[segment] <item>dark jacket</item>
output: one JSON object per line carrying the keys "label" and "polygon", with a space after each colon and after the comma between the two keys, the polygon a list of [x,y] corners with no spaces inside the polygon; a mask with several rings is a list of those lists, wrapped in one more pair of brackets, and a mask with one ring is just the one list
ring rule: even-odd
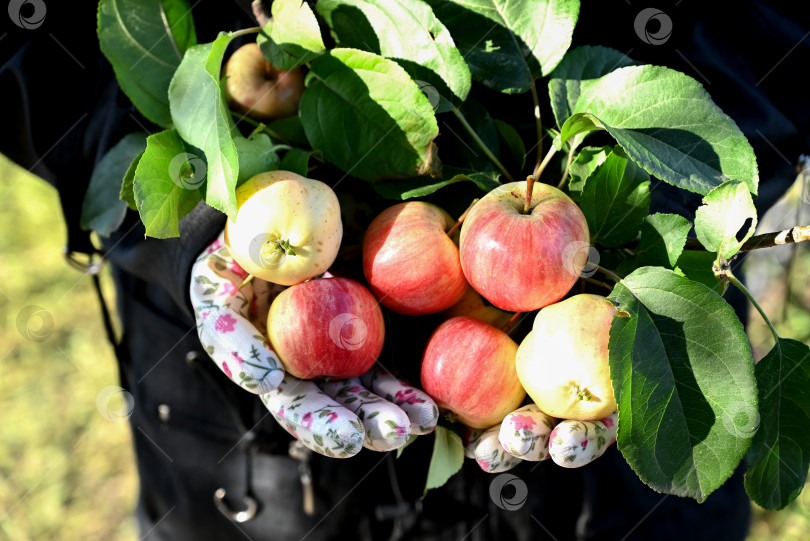
{"label": "dark jacket", "polygon": [[[481,472],[472,460],[445,487],[420,498],[433,438],[421,437],[398,458],[365,450],[347,461],[311,456],[316,502],[314,517],[303,514],[299,462],[287,454],[292,437],[278,427],[256,397],[231,384],[208,359],[198,340],[188,295],[190,263],[222,229],[225,217],[202,204],[181,222],[181,238],[168,240],[145,239],[137,214],[130,212],[121,228],[105,241],[102,250],[112,265],[123,332],[116,345],[122,385],[136,401],[131,422],[141,484],[137,512],[142,534],[149,539],[282,539],[382,539],[402,537],[418,539],[745,539],[751,508],[742,486],[744,466],[703,504],[655,493],[640,482],[613,446],[601,459],[579,470],[565,470],[549,462],[524,464],[511,471],[529,486],[529,500],[519,511],[504,511],[490,493],[491,475]],[[612,46],[640,61],[667,65],[700,79],[722,109],[734,118],[755,146],[761,173],[760,212],[772,204],[794,178],[792,160],[808,148],[808,100],[796,72],[807,69],[808,43],[788,11],[755,2],[733,2],[666,8],[675,28],[670,41],[657,47],[640,42],[632,26],[638,8],[622,4],[583,6],[575,36],[578,44],[597,43]],[[118,87],[109,64],[100,54],[95,39],[95,8],[90,2],[48,3],[45,24],[32,31],[11,26],[0,47],[0,151],[57,187],[69,232],[67,247],[76,253],[93,251],[88,235],[78,228],[81,204],[94,164],[125,134],[138,130],[159,131],[138,114]],[[199,42],[211,41],[219,30],[251,26],[249,3],[201,1],[193,4]],[[700,198],[663,186],[653,192],[654,208],[691,215]],[[248,496],[258,504],[253,520],[236,524],[215,506],[214,492],[225,488],[225,508],[243,510]],[[741,315],[743,305],[732,299]]]}

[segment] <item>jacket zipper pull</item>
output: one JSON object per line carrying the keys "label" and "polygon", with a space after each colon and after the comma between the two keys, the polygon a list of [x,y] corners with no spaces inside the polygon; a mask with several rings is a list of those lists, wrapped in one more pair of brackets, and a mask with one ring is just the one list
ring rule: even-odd
{"label": "jacket zipper pull", "polygon": [[291,457],[299,461],[299,472],[303,495],[303,511],[308,516],[313,516],[315,513],[315,506],[314,489],[310,464],[310,460],[312,451],[304,446],[300,441],[295,441],[290,444],[289,453]]}

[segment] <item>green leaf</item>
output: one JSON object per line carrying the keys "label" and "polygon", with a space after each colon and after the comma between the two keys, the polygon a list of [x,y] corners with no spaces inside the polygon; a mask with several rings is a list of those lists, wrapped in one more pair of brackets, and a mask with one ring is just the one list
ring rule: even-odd
{"label": "green leaf", "polygon": [[[401,200],[427,196],[449,185],[461,182],[472,182],[485,193],[500,185],[497,172],[478,173],[470,172],[455,174],[448,179],[427,184],[424,177],[396,180],[375,183],[371,185],[377,193],[388,199]],[[448,173],[457,169],[447,167]]]}
{"label": "green leaf", "polygon": [[666,214],[658,213],[646,217],[640,226],[641,237],[634,256],[623,262],[619,267],[620,274],[624,274],[640,266],[658,266],[671,268],[675,266],[684,248],[691,225],[688,220],[676,214]]}
{"label": "green leaf", "polygon": [[437,426],[435,430],[435,437],[433,453],[430,461],[425,489],[423,494],[423,498],[430,489],[441,487],[456,473],[461,469],[464,459],[464,448],[460,437],[456,433],[441,426]]}
{"label": "green leaf", "polygon": [[429,5],[421,0],[318,0],[317,9],[332,30],[332,34],[340,46],[365,50],[396,61],[418,82],[437,112],[445,112],[465,101],[472,85],[470,71],[447,29],[434,14]]}
{"label": "green leaf", "polygon": [[323,158],[321,151],[315,150],[305,150],[296,148],[292,148],[285,153],[281,161],[279,169],[293,172],[305,177],[308,177],[310,159],[314,158],[322,162]]}
{"label": "green leaf", "polygon": [[268,135],[259,133],[248,139],[238,136],[233,139],[237,152],[239,164],[237,186],[248,180],[259,173],[279,169],[280,160],[274,149],[273,144]]}
{"label": "green leaf", "polygon": [[621,311],[611,325],[609,347],[610,374],[618,407],[618,448],[641,480],[657,491],[703,501],[733,473],[751,444],[749,419],[739,419],[738,412],[757,412],[757,398],[751,350],[742,325],[729,305],[707,287],[662,268],[646,267],[637,270],[618,283],[608,298]]}
{"label": "green leaf", "polygon": [[552,143],[557,150],[562,150],[563,144],[567,143],[577,149],[587,134],[591,132],[605,129],[605,127],[598,118],[589,113],[575,113],[568,118],[563,125],[559,134],[553,139]]}
{"label": "green leaf", "polygon": [[410,435],[407,441],[403,446],[399,447],[396,451],[396,458],[399,459],[406,448],[412,444],[419,437],[413,434],[411,435]]}
{"label": "green leaf", "polygon": [[[746,241],[753,235],[757,224],[757,212],[750,193],[746,185],[740,182],[733,182],[729,181],[716,188],[704,197],[702,206],[697,209],[695,220],[695,232],[698,239],[707,250],[718,253],[723,259],[729,259],[735,255]],[[750,219],[750,224],[742,238],[738,240],[738,233]]]}
{"label": "green leaf", "polygon": [[511,156],[513,161],[517,164],[518,168],[522,170],[525,164],[526,154],[526,150],[523,141],[517,131],[509,124],[498,119],[494,119],[494,123],[501,138],[501,141],[508,151]]}
{"label": "green leaf", "polygon": [[273,66],[283,70],[289,70],[308,63],[325,51],[324,45],[317,20],[309,5],[299,0],[276,0],[271,5],[272,20],[266,24],[262,32],[257,38],[257,43],[265,56]]}
{"label": "green leaf", "polygon": [[266,126],[273,132],[284,138],[284,142],[292,145],[303,146],[310,146],[305,134],[300,118],[297,116],[291,116],[272,121]]}
{"label": "green leaf", "polygon": [[[569,138],[603,126],[627,152],[628,156],[652,175],[677,187],[705,195],[729,179],[745,182],[751,192],[757,194],[758,172],[753,149],[732,119],[721,111],[698,82],[682,73],[663,67],[646,65],[623,67],[581,86],[580,96],[561,130],[561,137],[554,142],[557,148]],[[593,117],[579,118],[575,113],[590,113]],[[578,129],[572,129],[575,121]]]}
{"label": "green leaf", "polygon": [[607,47],[586,45],[570,50],[554,70],[548,84],[549,94],[552,108],[558,127],[562,128],[563,124],[571,115],[579,98],[583,82],[601,77],[620,67],[637,64],[625,54]]}
{"label": "green leaf", "polygon": [[746,491],[753,501],[767,509],[782,509],[799,495],[805,484],[810,463],[810,433],[807,429],[810,424],[810,395],[807,390],[810,386],[810,348],[801,342],[780,338],[775,346],[754,368],[759,390],[759,414],[749,421],[759,421],[759,428],[754,436],[746,458],[749,466],[745,476]]}
{"label": "green leaf", "polygon": [[728,286],[728,282],[718,280],[714,273],[713,267],[716,257],[714,253],[698,250],[684,250],[681,254],[677,261],[676,272],[680,271],[684,276],[694,281],[702,283],[713,290],[720,295],[724,294]]}
{"label": "green leaf", "polygon": [[617,247],[636,238],[641,224],[649,212],[650,198],[649,189],[650,181],[647,173],[628,159],[622,148],[617,146],[602,164],[598,165],[586,181],[578,202],[588,222],[592,244],[599,243],[606,247]]}
{"label": "green leaf", "polygon": [[133,191],[133,186],[136,169],[144,152],[142,151],[133,159],[124,176],[119,195],[119,199],[125,202],[131,210],[137,210],[136,204]]}
{"label": "green leaf", "polygon": [[137,167],[133,187],[135,201],[148,236],[159,238],[179,237],[179,220],[193,209],[202,198],[199,188],[205,181],[205,162],[200,157],[188,152],[182,140],[175,130],[168,130],[148,136],[146,149]]}
{"label": "green leaf", "polygon": [[579,12],[579,0],[458,0],[448,1],[428,0],[437,15],[451,32],[460,51],[469,65],[473,78],[492,88],[509,93],[520,93],[530,90],[533,79],[550,74],[563,57],[570,45],[573,31]]}
{"label": "green leaf", "polygon": [[570,179],[568,183],[568,188],[570,196],[577,202],[581,192],[584,187],[586,179],[591,175],[598,165],[602,163],[612,151],[613,147],[608,145],[601,147],[585,147],[580,150],[575,158],[572,162],[569,171]]}
{"label": "green leaf", "polygon": [[146,134],[142,132],[135,132],[125,136],[103,156],[94,168],[83,203],[81,215],[80,226],[85,230],[93,230],[103,237],[107,237],[120,226],[124,219],[127,207],[126,203],[120,199],[122,180],[126,175],[132,161],[146,147]]}
{"label": "green leaf", "polygon": [[406,72],[396,63],[374,54],[352,49],[333,49],[312,62],[310,75],[314,76],[302,96],[299,112],[307,137],[313,148],[321,150],[326,160],[351,175],[366,180],[439,174],[441,165],[436,154],[436,147],[433,141],[438,134],[438,127],[431,104]]}
{"label": "green leaf", "polygon": [[196,35],[188,0],[166,0],[147,2],[136,0],[100,0],[98,10],[98,37],[101,50],[112,65],[120,87],[142,114],[151,121],[163,127],[171,125],[168,90],[170,81],[186,50],[196,43]]}
{"label": "green leaf", "polygon": [[186,142],[204,151],[208,166],[205,197],[205,202],[233,218],[236,212],[235,188],[238,176],[238,159],[237,150],[231,134],[233,123],[220,86],[220,73],[224,52],[233,37],[226,34],[221,34],[214,42],[195,46],[188,49],[169,86],[169,95],[172,119],[179,134]]}

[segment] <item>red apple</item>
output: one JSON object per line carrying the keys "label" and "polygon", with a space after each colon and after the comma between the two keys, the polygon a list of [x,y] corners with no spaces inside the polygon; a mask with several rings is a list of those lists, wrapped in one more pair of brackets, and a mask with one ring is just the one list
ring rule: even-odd
{"label": "red apple", "polygon": [[384,306],[400,314],[411,315],[431,314],[449,308],[461,299],[467,286],[460,264],[457,246],[446,233],[455,222],[449,214],[435,205],[423,202],[405,202],[388,208],[376,217],[368,227],[363,244],[363,270],[372,291]]}
{"label": "red apple", "polygon": [[277,296],[270,307],[267,326],[269,340],[287,372],[298,378],[309,379],[322,376],[329,376],[340,379],[358,377],[368,371],[377,359],[383,346],[384,336],[384,323],[382,313],[375,298],[366,288],[357,282],[344,278],[322,278],[289,287]]}
{"label": "red apple", "polygon": [[533,311],[558,301],[568,292],[578,279],[587,261],[590,237],[586,219],[575,203],[560,190],[545,184],[536,184],[533,189],[528,212],[524,213],[528,185],[522,181],[500,186],[486,195],[473,207],[462,226],[460,241],[460,261],[464,274],[471,285],[495,306],[504,310],[519,312]]}
{"label": "red apple", "polygon": [[526,394],[517,376],[515,362],[518,346],[507,334],[492,326],[471,317],[455,317],[441,324],[431,336],[424,352],[421,369],[421,380],[423,388],[437,403],[444,412],[472,428],[488,428],[502,421],[505,416],[519,407]]}
{"label": "red apple", "polygon": [[305,87],[303,71],[299,68],[288,71],[278,69],[268,62],[256,43],[249,43],[236,50],[226,63],[224,71],[225,82],[224,87],[226,97],[231,108],[252,118],[259,120],[270,120],[297,114],[300,99]]}

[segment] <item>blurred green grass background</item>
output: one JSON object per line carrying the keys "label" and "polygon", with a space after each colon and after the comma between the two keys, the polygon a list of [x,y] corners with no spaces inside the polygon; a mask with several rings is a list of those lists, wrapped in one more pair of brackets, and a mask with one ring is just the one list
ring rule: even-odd
{"label": "blurred green grass background", "polygon": [[[42,181],[0,156],[0,342],[0,539],[15,541],[32,540],[134,540],[139,538],[133,517],[137,486],[129,424],[105,419],[96,407],[97,394],[108,386],[118,384],[116,364],[105,335],[97,301],[90,278],[66,265],[61,253],[65,235],[56,191]],[[747,262],[749,272],[758,277],[759,300],[775,319],[779,332],[788,337],[810,342],[810,250],[800,249],[791,275],[789,292],[785,286],[784,255],[768,250]],[[755,506],[750,541],[805,540],[810,529],[810,491],[806,490],[784,512],[767,512]],[[53,332],[42,342],[27,341],[17,327],[18,314],[28,305],[43,307],[54,319]],[[770,348],[771,337],[757,314],[753,312],[749,332],[758,359]],[[112,286],[107,272],[101,274],[108,303],[113,300]],[[114,411],[119,404],[108,404]]]}
{"label": "blurred green grass background", "polygon": [[[102,388],[119,384],[115,359],[106,338],[92,280],[66,264],[61,252],[66,239],[57,192],[43,181],[21,169],[0,154],[0,323],[0,519],[0,540],[132,540],[138,538],[133,513],[138,489],[129,423],[105,420],[96,408],[96,399]],[[18,314],[28,305],[43,307],[54,319],[53,331],[43,342],[25,340],[17,325]],[[113,300],[110,276],[105,273],[104,288],[109,300]],[[32,319],[32,331],[38,330],[41,319]]]}

